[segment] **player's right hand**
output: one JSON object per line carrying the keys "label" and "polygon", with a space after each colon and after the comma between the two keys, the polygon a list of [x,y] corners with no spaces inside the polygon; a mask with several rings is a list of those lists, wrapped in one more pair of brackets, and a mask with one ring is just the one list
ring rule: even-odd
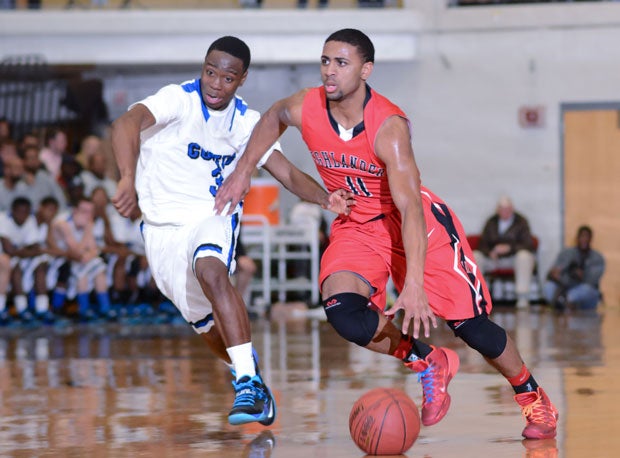
{"label": "player's right hand", "polygon": [[111,201],[114,206],[121,215],[128,218],[136,217],[140,214],[140,210],[138,206],[137,196],[133,179],[126,177],[122,177],[118,183],[115,195],[112,197]]}

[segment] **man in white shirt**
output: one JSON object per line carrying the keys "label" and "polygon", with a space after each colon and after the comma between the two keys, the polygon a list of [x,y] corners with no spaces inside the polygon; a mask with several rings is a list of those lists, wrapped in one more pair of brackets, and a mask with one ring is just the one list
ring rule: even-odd
{"label": "man in white shirt", "polygon": [[[200,78],[177,85],[169,85],[134,105],[112,125],[112,145],[121,176],[112,202],[123,216],[131,216],[142,210],[146,254],[154,277],[161,292],[171,299],[186,320],[220,358],[232,364],[236,397],[228,418],[230,423],[236,425],[255,421],[269,426],[275,419],[275,402],[261,376],[253,353],[249,320],[245,304],[229,279],[235,268],[235,246],[238,240],[242,203],[229,215],[219,215],[214,212],[214,199],[220,185],[235,167],[259,118],[259,113],[249,108],[236,92],[246,79],[250,62],[250,51],[244,41],[227,35],[213,42],[207,51]],[[286,186],[303,194],[306,199],[338,212],[347,212],[347,195],[342,189],[330,195],[311,178],[293,167],[280,152],[277,143],[266,152],[260,163]]]}

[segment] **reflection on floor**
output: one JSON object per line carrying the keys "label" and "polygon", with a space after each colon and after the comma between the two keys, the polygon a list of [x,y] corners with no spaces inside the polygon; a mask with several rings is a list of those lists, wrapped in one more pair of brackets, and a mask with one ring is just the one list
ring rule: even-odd
{"label": "reflection on floor", "polygon": [[[104,325],[20,330],[0,329],[0,456],[158,456],[330,458],[365,456],[348,437],[348,415],[353,402],[364,392],[379,385],[403,388],[420,406],[422,393],[416,377],[393,358],[369,352],[344,341],[320,318],[299,317],[288,321],[253,320],[254,344],[261,356],[261,369],[278,399],[279,417],[269,429],[259,425],[229,426],[226,419],[233,399],[229,370],[206,350],[201,340],[186,326],[159,325],[141,326]],[[448,416],[437,425],[423,429],[407,457],[600,457],[620,455],[617,408],[620,390],[616,375],[620,372],[619,309],[609,308],[596,314],[555,313],[544,308],[528,310],[497,309],[493,318],[510,332],[535,376],[560,410],[561,419],[557,440],[524,442],[520,435],[524,423],[507,382],[443,326],[433,332],[430,342],[455,349],[461,358],[461,369],[450,386],[453,402]]]}

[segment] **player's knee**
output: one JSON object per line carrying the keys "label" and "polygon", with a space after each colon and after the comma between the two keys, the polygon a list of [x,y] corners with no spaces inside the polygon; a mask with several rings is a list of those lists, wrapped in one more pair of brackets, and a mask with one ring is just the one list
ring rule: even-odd
{"label": "player's knee", "polygon": [[207,256],[196,260],[194,267],[196,277],[202,286],[206,287],[212,290],[219,290],[226,287],[226,282],[228,282],[228,272],[225,265],[217,258]]}
{"label": "player's knee", "polygon": [[378,313],[368,307],[369,302],[367,298],[361,295],[354,293],[340,293],[327,298],[323,303],[328,321],[340,336],[351,342],[364,347],[370,343],[376,332],[379,321]]}
{"label": "player's knee", "polygon": [[456,336],[462,339],[466,344],[480,353],[487,358],[494,359],[500,356],[503,352],[507,343],[507,338],[506,331],[501,327],[490,320],[487,315],[481,315],[461,322],[453,322],[449,323]]}

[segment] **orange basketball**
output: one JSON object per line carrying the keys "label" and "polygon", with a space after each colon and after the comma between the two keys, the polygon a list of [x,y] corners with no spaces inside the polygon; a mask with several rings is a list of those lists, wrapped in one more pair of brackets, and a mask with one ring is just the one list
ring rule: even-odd
{"label": "orange basketball", "polygon": [[420,428],[420,418],[417,406],[403,391],[392,388],[375,388],[365,393],[354,404],[349,415],[349,428],[352,439],[360,449],[370,455],[398,455],[404,453],[413,445],[419,434]]}

